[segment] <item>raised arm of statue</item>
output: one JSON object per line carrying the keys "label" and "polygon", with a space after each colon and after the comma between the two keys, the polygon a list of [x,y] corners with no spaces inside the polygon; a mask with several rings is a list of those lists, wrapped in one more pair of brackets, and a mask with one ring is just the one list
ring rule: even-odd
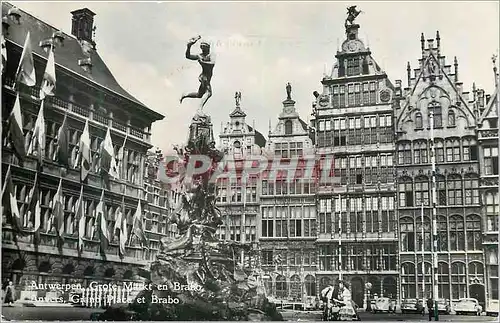
{"label": "raised arm of statue", "polygon": [[194,60],[198,60],[198,55],[192,55],[191,52],[191,48],[200,38],[201,40],[201,36],[197,36],[192,38],[188,41],[185,55],[187,59]]}

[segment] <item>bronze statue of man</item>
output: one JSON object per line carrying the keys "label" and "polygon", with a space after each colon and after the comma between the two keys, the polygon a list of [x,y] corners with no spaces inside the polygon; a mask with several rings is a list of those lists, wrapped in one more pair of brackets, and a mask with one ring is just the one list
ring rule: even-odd
{"label": "bronze statue of man", "polygon": [[197,55],[191,55],[191,48],[202,36],[198,36],[190,39],[187,44],[187,48],[185,54],[187,59],[192,60],[198,61],[202,68],[202,71],[198,79],[199,79],[200,85],[198,91],[185,94],[183,94],[180,100],[180,104],[186,98],[201,98],[201,101],[199,111],[201,111],[208,100],[212,95],[212,90],[210,82],[213,74],[213,69],[215,65],[215,59],[214,55],[210,53],[210,44],[206,42],[202,41],[200,45],[201,53]]}

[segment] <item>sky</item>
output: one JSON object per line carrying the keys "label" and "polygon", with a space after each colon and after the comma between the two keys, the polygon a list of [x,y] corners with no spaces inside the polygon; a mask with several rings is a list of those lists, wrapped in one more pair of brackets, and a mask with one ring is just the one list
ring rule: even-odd
{"label": "sky", "polygon": [[[406,67],[408,61],[415,69],[421,56],[420,35],[424,33],[425,38],[435,38],[438,29],[441,37],[441,53],[446,56],[447,64],[452,65],[454,56],[459,60],[459,80],[464,83],[464,91],[471,90],[473,81],[488,94],[494,91],[492,55],[499,53],[499,2],[460,1],[454,2],[295,2],[43,2],[14,2],[13,4],[68,34],[71,32],[71,11],[86,7],[96,13],[95,20],[97,50],[122,87],[150,108],[164,115],[164,120],[154,123],[152,129],[152,145],[171,152],[172,145],[185,143],[190,122],[199,105],[199,99],[186,99],[181,106],[179,99],[183,92],[197,91],[199,85],[198,78],[201,69],[197,62],[185,60],[186,40],[197,35],[210,42],[217,59],[212,80],[213,95],[203,110],[211,115],[217,142],[222,124],[229,122],[229,115],[235,108],[234,92],[242,92],[241,108],[247,113],[247,122],[267,137],[270,120],[274,129],[286,95],[285,86],[288,81],[292,86],[292,97],[296,102],[296,108],[303,120],[308,121],[311,111],[312,91],[322,92],[321,80],[325,72],[330,73],[335,60],[335,53],[345,39],[346,7],[355,4],[362,12],[355,21],[360,25],[359,36],[370,49],[374,58],[394,83],[399,78],[406,87]],[[196,44],[193,51],[200,52]]]}

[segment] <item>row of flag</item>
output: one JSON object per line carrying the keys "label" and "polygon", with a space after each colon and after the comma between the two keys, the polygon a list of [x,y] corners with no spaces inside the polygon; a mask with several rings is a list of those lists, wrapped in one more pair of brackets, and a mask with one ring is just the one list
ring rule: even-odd
{"label": "row of flag", "polygon": [[[29,32],[28,31],[15,77],[16,81],[14,87],[17,93],[13,109],[8,118],[9,137],[12,147],[21,167],[26,157],[19,93],[19,82],[31,87],[36,85],[36,76]],[[36,146],[38,159],[39,171],[42,167],[46,144],[44,109],[44,101],[47,96],[53,96],[56,85],[54,50],[51,45],[44,74],[41,84],[39,96],[41,103],[30,144],[28,148],[28,154],[32,153]],[[2,192],[2,201],[11,224],[19,234],[23,234],[23,228],[12,181],[11,170],[9,166]],[[109,127],[100,148],[100,172],[109,188],[109,176],[119,178],[118,166],[116,161]],[[48,231],[55,225],[60,247],[64,242],[63,234],[64,228],[64,204],[61,178],[56,195],[54,196],[52,213],[48,221]],[[91,168],[91,145],[88,119],[79,142],[79,152],[76,166],[80,165],[81,172],[80,177],[81,181],[85,183]],[[67,111],[57,135],[57,160],[61,165],[69,166],[69,144]],[[28,212],[36,218],[33,232],[39,233],[41,215],[38,171],[29,198]],[[104,205],[104,189],[97,210],[100,223],[99,228],[101,243],[101,252],[105,251],[109,242],[110,234],[107,229]],[[76,219],[78,223],[79,248],[81,252],[83,245],[83,235],[85,231],[85,217],[83,213],[83,185],[76,209]],[[125,254],[125,241],[127,240],[126,219],[122,212],[116,215],[115,233],[119,233],[120,241],[120,256]],[[147,242],[143,226],[142,209],[141,211],[140,201],[134,217],[133,232],[140,240],[143,245]],[[2,74],[7,58],[5,40],[2,34]],[[123,161],[126,137],[119,151],[120,160]]]}
{"label": "row of flag", "polygon": [[[96,208],[96,218],[97,224],[96,228],[99,235],[101,246],[101,254],[105,255],[107,249],[110,241],[116,235],[119,239],[119,254],[122,259],[125,255],[126,242],[129,240],[127,226],[127,218],[125,215],[125,204],[123,196],[121,206],[115,211],[115,222],[112,233],[109,232],[104,199],[104,190],[102,190],[100,200]],[[9,165],[6,175],[2,191],[2,203],[5,215],[18,234],[24,235],[31,232],[23,231],[23,223],[16,196],[11,173],[11,168]],[[47,234],[53,228],[55,228],[59,247],[64,243],[64,199],[62,189],[62,179],[60,179],[57,191],[52,200],[52,212],[50,216],[47,220],[46,230]],[[29,194],[27,211],[29,218],[34,217],[34,227],[30,230],[38,237],[41,227],[41,194],[39,186],[40,182],[36,172],[34,185]],[[75,205],[75,220],[78,226],[78,251],[80,254],[83,250],[86,221],[83,196],[83,186],[82,184],[79,197]],[[135,235],[143,247],[147,247],[148,241],[144,231],[144,220],[140,199],[133,218],[133,221],[130,242]]]}
{"label": "row of flag", "polygon": [[[8,118],[10,140],[15,154],[19,160],[22,167],[27,153],[31,154],[36,146],[39,165],[43,165],[43,157],[45,154],[46,140],[44,110],[44,101],[47,96],[53,96],[56,85],[56,80],[54,51],[51,45],[44,75],[42,81],[39,95],[41,103],[38,115],[36,121],[32,139],[27,152],[25,151],[22,116],[19,96],[19,92],[17,92],[13,109]],[[18,67],[16,73],[16,90],[18,83],[22,83],[28,86],[36,86],[36,76],[31,45],[29,32],[28,32]],[[100,166],[101,174],[106,182],[110,175],[114,178],[119,178],[119,166],[116,160],[109,127],[104,140],[101,144],[100,151]],[[91,168],[91,144],[88,120],[87,119],[79,144],[79,153],[77,159],[77,165],[80,164],[82,182],[86,180]],[[69,142],[67,114],[66,112],[57,136],[57,147],[56,160],[62,165],[69,167]],[[118,158],[121,163],[124,159],[125,138],[123,144],[118,153]]]}

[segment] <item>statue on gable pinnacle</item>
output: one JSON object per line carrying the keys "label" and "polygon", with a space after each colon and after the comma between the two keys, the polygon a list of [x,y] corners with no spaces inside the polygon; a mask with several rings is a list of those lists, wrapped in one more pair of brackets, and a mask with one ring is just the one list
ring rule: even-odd
{"label": "statue on gable pinnacle", "polygon": [[363,12],[360,10],[356,10],[356,5],[348,7],[347,8],[347,12],[348,16],[345,21],[345,26],[346,28],[349,26],[354,24],[354,21],[359,14]]}

